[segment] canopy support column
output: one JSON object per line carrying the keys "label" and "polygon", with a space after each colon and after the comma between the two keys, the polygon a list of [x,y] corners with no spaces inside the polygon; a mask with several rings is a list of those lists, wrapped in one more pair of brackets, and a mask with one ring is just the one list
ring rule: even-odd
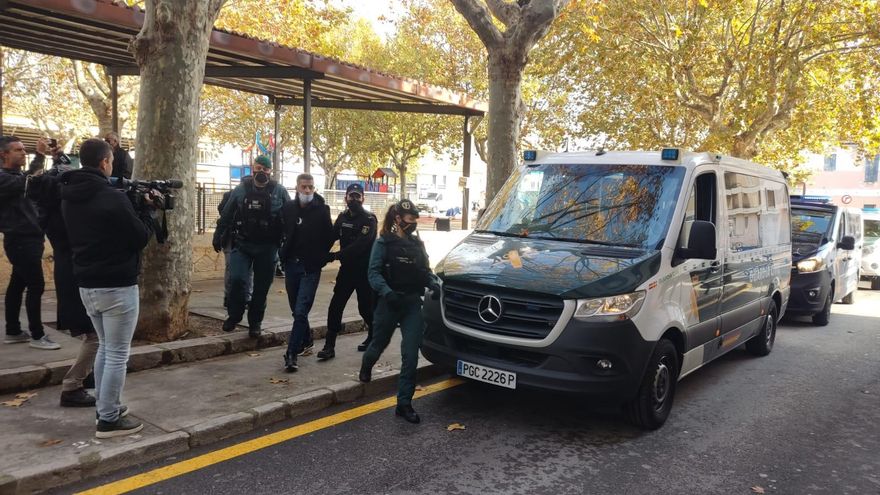
{"label": "canopy support column", "polygon": [[273,137],[274,141],[273,154],[272,158],[273,162],[273,175],[276,181],[281,181],[282,174],[281,172],[279,160],[279,152],[278,148],[279,142],[280,118],[280,112],[281,108],[279,104],[275,103],[274,108],[274,133]]}
{"label": "canopy support column", "polygon": [[311,153],[312,137],[312,96],[311,79],[305,79],[303,82],[303,141],[303,151],[304,173],[311,173]]}
{"label": "canopy support column", "polygon": [[469,126],[469,117],[465,115],[463,129],[463,168],[462,175],[464,179],[462,198],[462,229],[467,230],[469,227],[470,208],[469,187],[470,189],[469,179],[471,171],[471,154],[472,138]]}
{"label": "canopy support column", "polygon": [[114,74],[115,75],[111,75],[111,106],[112,104],[111,113],[111,123],[112,131],[119,134],[119,123],[118,100],[118,76]]}

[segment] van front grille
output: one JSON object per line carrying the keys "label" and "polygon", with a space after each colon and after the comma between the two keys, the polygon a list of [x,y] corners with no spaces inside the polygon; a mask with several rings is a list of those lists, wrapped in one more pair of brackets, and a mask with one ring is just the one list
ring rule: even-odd
{"label": "van front grille", "polygon": [[[563,309],[563,301],[558,298],[532,294],[519,293],[496,287],[488,287],[472,284],[446,283],[443,287],[443,300],[445,315],[450,322],[473,329],[497,335],[540,340],[549,334],[559,319]],[[478,314],[480,301],[488,295],[495,296],[501,303],[501,316],[496,322],[486,323]]]}

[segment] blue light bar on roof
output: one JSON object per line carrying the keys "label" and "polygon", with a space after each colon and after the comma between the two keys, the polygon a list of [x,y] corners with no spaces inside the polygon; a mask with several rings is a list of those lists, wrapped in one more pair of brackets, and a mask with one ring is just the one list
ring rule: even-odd
{"label": "blue light bar on roof", "polygon": [[669,160],[674,161],[679,159],[679,149],[671,148],[666,148],[661,151],[661,160]]}
{"label": "blue light bar on roof", "polygon": [[535,150],[526,150],[524,151],[523,152],[523,159],[526,161],[532,161],[536,160],[537,156],[537,151]]}

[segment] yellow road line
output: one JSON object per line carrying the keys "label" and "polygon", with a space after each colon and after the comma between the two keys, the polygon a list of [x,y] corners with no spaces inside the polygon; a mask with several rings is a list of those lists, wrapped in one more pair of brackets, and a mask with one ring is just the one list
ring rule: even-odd
{"label": "yellow road line", "polygon": [[[357,407],[329,416],[250,440],[137,475],[81,492],[76,495],[105,495],[126,493],[225,461],[308,434],[371,414],[396,405],[396,397],[391,397]],[[415,394],[416,398],[442,391],[460,385],[464,380],[453,378],[426,387]]]}

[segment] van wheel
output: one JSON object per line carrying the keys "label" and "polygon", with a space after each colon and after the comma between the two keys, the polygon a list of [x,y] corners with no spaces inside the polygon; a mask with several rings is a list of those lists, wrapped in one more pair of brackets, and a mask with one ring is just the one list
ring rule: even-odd
{"label": "van wheel", "polygon": [[880,290],[880,277],[875,276],[875,277],[871,279],[871,290]]}
{"label": "van wheel", "polygon": [[854,296],[856,291],[853,291],[848,294],[842,298],[841,302],[848,305],[854,303]]}
{"label": "van wheel", "polygon": [[756,356],[766,356],[771,352],[775,341],[777,326],[777,311],[775,301],[771,301],[768,311],[763,323],[762,328],[755,336],[746,342],[746,349],[752,354]]}
{"label": "van wheel", "polygon": [[666,339],[661,339],[655,348],[648,365],[637,394],[635,398],[625,406],[628,418],[634,425],[647,430],[655,430],[664,424],[672,408],[679,368],[677,351],[673,343]]}
{"label": "van wheel", "polygon": [[819,326],[827,326],[829,322],[830,318],[832,303],[832,294],[828,293],[825,304],[823,308],[820,312],[813,315],[812,320],[813,324]]}

